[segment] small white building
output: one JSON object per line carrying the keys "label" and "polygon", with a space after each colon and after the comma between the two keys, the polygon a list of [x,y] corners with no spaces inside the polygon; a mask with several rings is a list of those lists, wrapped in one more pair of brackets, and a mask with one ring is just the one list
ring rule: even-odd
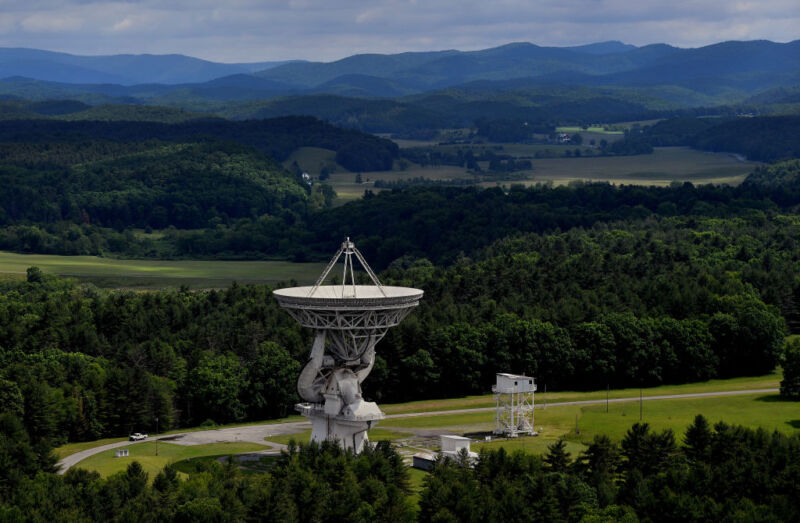
{"label": "small white building", "polygon": [[478,454],[470,451],[470,446],[471,440],[465,437],[453,435],[440,435],[440,446],[442,455],[454,458],[463,450],[465,449],[470,458],[477,458]]}
{"label": "small white building", "polygon": [[534,424],[534,394],[536,390],[535,380],[531,377],[506,373],[496,373],[496,384],[491,388],[495,394],[496,404],[496,419],[495,434],[503,434],[509,437],[515,437],[521,434],[535,435]]}

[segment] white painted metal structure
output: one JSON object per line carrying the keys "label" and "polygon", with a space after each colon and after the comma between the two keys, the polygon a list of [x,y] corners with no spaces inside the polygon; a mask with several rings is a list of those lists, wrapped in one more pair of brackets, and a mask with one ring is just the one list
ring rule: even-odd
{"label": "white painted metal structure", "polygon": [[534,394],[537,389],[533,378],[526,376],[503,373],[496,373],[496,383],[491,389],[495,393],[496,405],[496,424],[494,434],[503,434],[509,437],[515,437],[521,434],[535,434],[534,425]]}
{"label": "white painted metal structure", "polygon": [[[383,286],[353,243],[347,237],[314,286],[280,289],[273,292],[280,305],[300,324],[316,331],[308,362],[301,372],[298,382],[298,393],[305,402],[296,405],[296,409],[312,421],[311,441],[337,440],[345,447],[360,453],[368,439],[366,431],[386,416],[374,403],[363,400],[360,385],[373,368],[375,357],[375,346],[391,327],[396,326],[419,302],[423,294],[423,290],[401,287]],[[344,267],[341,285],[323,285],[327,276],[343,255]],[[373,285],[358,285],[355,281],[353,257],[357,259],[370,277]]]}
{"label": "white painted metal structure", "polygon": [[470,459],[478,459],[478,454],[470,450],[471,440],[468,438],[462,436],[452,435],[440,435],[440,452],[443,456],[447,456],[456,459],[461,451],[465,450]]}

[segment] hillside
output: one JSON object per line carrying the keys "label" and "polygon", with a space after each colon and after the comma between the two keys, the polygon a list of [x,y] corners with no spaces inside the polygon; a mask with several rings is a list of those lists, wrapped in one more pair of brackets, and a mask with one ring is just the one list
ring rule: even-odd
{"label": "hillside", "polygon": [[[149,140],[159,140],[175,142],[189,142],[206,141],[210,138],[237,143],[259,149],[280,162],[297,148],[305,146],[320,147],[336,151],[338,163],[353,171],[388,170],[399,153],[396,144],[388,140],[354,130],[339,128],[311,117],[296,116],[235,122],[216,118],[195,119],[184,113],[169,109],[147,109],[140,113],[137,108],[115,107],[105,110],[114,117],[103,118],[103,109],[89,109],[91,120],[83,113],[74,113],[69,117],[76,121],[45,119],[9,121],[0,121],[0,142],[41,144],[51,142],[77,143],[87,140],[122,142],[139,142]],[[157,120],[178,120],[171,124],[147,118],[148,113],[153,113]],[[129,120],[116,120],[128,114],[134,114]]]}
{"label": "hillside", "polygon": [[[530,108],[540,107],[542,97],[550,97],[548,116],[595,97],[579,109],[591,108],[588,119],[615,117],[619,105],[624,109],[612,120],[655,117],[638,109],[669,111],[706,107],[747,105],[745,112],[795,111],[791,97],[758,96],[781,89],[796,89],[800,82],[800,41],[785,43],[752,41],[721,43],[693,49],[682,49],[663,44],[635,47],[613,42],[563,48],[538,46],[524,41],[489,49],[465,52],[453,50],[382,55],[376,54],[355,55],[333,62],[292,62],[259,69],[263,64],[218,64],[177,56],[60,57],[59,65],[46,74],[35,73],[34,60],[23,69],[0,69],[0,95],[29,99],[71,99],[93,104],[137,104],[166,105],[192,110],[252,118],[260,115],[251,107],[269,99],[286,104],[285,98],[308,97],[311,108],[300,113],[270,109],[270,115],[338,113],[334,121],[342,123],[354,118],[356,127],[375,132],[402,132],[403,125],[372,124],[371,120],[392,122],[372,102],[379,99],[406,107],[416,104],[418,97],[449,95],[452,90],[482,103],[502,102],[492,110],[519,111],[527,119],[541,116]],[[93,67],[105,60],[115,64],[102,67],[102,77],[92,77],[83,71],[68,72],[64,67]],[[321,108],[319,95],[347,97],[348,115],[335,103]],[[454,122],[452,117],[440,118],[441,107],[427,117],[438,128]],[[53,60],[52,53],[24,51],[37,59]],[[415,128],[430,127],[423,116],[412,116]],[[450,111],[455,116],[474,109],[466,107]],[[123,75],[128,71],[141,71],[135,80]],[[405,108],[400,111],[400,119],[409,119]],[[580,90],[594,93],[590,96],[575,93]],[[607,111],[601,106],[614,101]],[[570,114],[570,123],[579,123]]]}
{"label": "hillside", "polygon": [[0,48],[0,78],[19,76],[41,80],[79,84],[93,83],[97,84],[108,83],[127,85],[150,83],[159,83],[170,84],[208,81],[222,76],[253,72],[284,64],[287,62],[262,62],[247,64],[229,64],[217,63],[177,54],[165,55],[154,55],[146,54],[136,55],[128,54],[97,56],[83,56],[42,50],[21,48]]}
{"label": "hillside", "polygon": [[756,161],[772,162],[800,157],[800,116],[769,116],[764,117],[692,118],[679,118],[665,120],[643,130],[640,136],[654,146],[665,146],[686,145],[704,150],[736,153]]}

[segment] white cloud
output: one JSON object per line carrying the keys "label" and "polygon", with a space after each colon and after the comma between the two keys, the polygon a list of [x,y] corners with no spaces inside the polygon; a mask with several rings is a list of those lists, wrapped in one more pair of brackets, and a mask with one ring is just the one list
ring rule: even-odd
{"label": "white cloud", "polygon": [[360,52],[394,52],[442,49],[479,49],[516,41],[529,41],[542,45],[571,45],[614,39],[638,45],[661,42],[682,46],[698,46],[729,39],[765,39],[787,41],[800,38],[800,3],[796,0],[640,0],[634,3],[627,0],[443,0],[371,0],[201,0],[114,0],[0,0],[0,45],[48,48],[83,54],[104,54],[116,52],[182,53],[220,61],[250,61],[293,58],[332,60]]}

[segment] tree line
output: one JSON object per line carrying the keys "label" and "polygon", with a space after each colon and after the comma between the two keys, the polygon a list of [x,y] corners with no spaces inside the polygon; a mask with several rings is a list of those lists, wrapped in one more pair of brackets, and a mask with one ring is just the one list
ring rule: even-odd
{"label": "tree line", "polygon": [[391,168],[393,159],[398,156],[398,146],[392,141],[351,129],[342,129],[312,117],[304,116],[284,116],[276,118],[240,121],[234,121],[217,118],[197,119],[174,123],[166,123],[147,121],[79,121],[37,120],[0,120],[0,143],[29,144],[60,143],[80,143],[88,141],[135,142],[154,140],[182,143],[203,141],[210,138],[214,141],[225,141],[253,147],[279,161],[283,161],[294,151],[300,147],[309,146],[331,149],[337,152],[337,162],[351,170],[386,170]]}
{"label": "tree line", "polygon": [[797,481],[800,437],[718,423],[712,427],[704,417],[697,416],[679,443],[672,430],[654,431],[645,423],[634,424],[618,444],[602,434],[577,456],[571,456],[562,440],[551,445],[543,457],[503,451],[483,452],[473,469],[464,458],[439,462],[427,480],[420,501],[419,521],[565,521],[718,521],[735,520],[758,521],[791,521],[800,517],[800,492]]}
{"label": "tree line", "polygon": [[167,466],[151,479],[137,462],[106,478],[75,467],[62,476],[54,475],[51,463],[41,463],[13,414],[0,416],[0,456],[6,466],[0,469],[0,517],[5,521],[370,521],[402,522],[423,521],[521,521],[587,522],[598,521],[725,521],[729,520],[792,521],[800,518],[800,484],[797,477],[800,455],[800,436],[710,422],[699,414],[680,439],[670,430],[655,431],[645,423],[635,423],[618,443],[600,434],[575,457],[568,452],[564,439],[552,443],[543,456],[482,449],[475,464],[466,455],[438,460],[424,480],[415,503],[408,470],[397,450],[384,441],[356,456],[331,443],[291,445],[266,471],[241,471],[234,461],[199,460],[186,470],[183,462]]}
{"label": "tree line", "polygon": [[[785,333],[798,328],[798,266],[797,226],[774,220],[663,218],[636,224],[597,225],[593,229],[508,238],[446,268],[412,257],[398,260],[380,275],[384,283],[422,288],[426,294],[418,309],[380,342],[373,380],[364,383],[367,397],[387,402],[487,392],[496,371],[531,373],[552,390],[658,385],[767,373],[781,360]],[[4,282],[0,299],[0,348],[3,409],[20,413],[29,430],[42,430],[42,440],[90,439],[152,429],[157,416],[163,428],[270,418],[291,413],[297,371],[306,360],[311,336],[279,308],[266,285],[235,286],[219,291],[168,290],[144,293],[104,290],[45,275],[31,268],[25,282]]]}

